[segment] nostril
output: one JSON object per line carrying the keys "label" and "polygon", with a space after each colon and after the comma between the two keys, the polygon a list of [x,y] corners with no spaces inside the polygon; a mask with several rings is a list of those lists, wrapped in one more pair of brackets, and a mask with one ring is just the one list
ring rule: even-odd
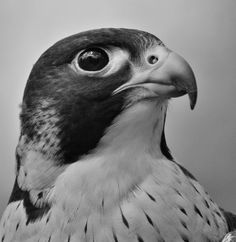
{"label": "nostril", "polygon": [[150,56],[149,56],[147,60],[148,60],[148,63],[153,65],[154,64],[157,62],[159,61],[157,60],[159,60],[157,56],[153,55],[152,55]]}

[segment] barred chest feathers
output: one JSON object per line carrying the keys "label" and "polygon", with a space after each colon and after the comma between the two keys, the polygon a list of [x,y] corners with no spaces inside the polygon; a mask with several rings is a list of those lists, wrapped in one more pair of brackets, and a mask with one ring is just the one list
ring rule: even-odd
{"label": "barred chest feathers", "polygon": [[98,241],[158,241],[175,241],[190,241],[190,238],[196,238],[196,241],[216,241],[226,233],[225,222],[218,207],[210,198],[194,178],[185,174],[183,168],[176,163],[165,158],[159,148],[161,133],[164,121],[164,115],[159,115],[166,112],[166,104],[160,105],[143,102],[130,109],[116,120],[103,138],[99,146],[93,154],[89,155],[80,161],[70,165],[58,178],[51,196],[52,202],[56,204],[53,209],[48,223],[59,228],[66,234],[71,234],[71,238],[79,238],[83,241],[93,241],[93,236]]}

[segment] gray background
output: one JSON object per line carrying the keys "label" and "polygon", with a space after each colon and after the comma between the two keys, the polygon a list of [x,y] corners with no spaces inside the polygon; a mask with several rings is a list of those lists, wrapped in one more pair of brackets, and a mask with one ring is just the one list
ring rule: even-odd
{"label": "gray background", "polygon": [[33,64],[44,50],[61,38],[88,29],[102,27],[121,27],[136,28],[148,31],[156,35],[166,43],[168,47],[183,55],[190,63],[195,72],[199,88],[199,98],[195,111],[190,111],[187,96],[172,100],[168,111],[167,126],[167,141],[175,157],[196,176],[216,201],[226,209],[236,212],[236,94],[236,0],[162,0],[123,0],[115,1],[111,0],[91,1],[67,0],[69,1],[47,0],[0,0],[0,69],[1,73],[0,86],[0,108],[1,112],[0,125],[0,152],[1,156],[0,183],[0,216],[6,204],[14,181],[14,152],[19,133],[19,108],[25,83]]}

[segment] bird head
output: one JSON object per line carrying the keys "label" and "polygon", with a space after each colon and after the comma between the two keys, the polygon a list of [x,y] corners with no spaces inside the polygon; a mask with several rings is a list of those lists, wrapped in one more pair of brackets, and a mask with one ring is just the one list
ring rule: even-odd
{"label": "bird head", "polygon": [[[41,56],[31,71],[24,93],[21,117],[22,130],[21,135],[24,145],[28,149],[33,149],[53,159],[57,156],[57,162],[67,164],[75,162],[82,156],[90,153],[100,145],[111,142],[111,139],[118,139],[121,133],[128,135],[127,126],[133,127],[134,137],[137,130],[145,129],[150,120],[153,126],[150,130],[154,130],[157,120],[161,120],[159,130],[160,138],[157,142],[165,142],[163,135],[163,129],[167,103],[170,98],[188,94],[190,99],[190,105],[193,110],[196,103],[197,95],[197,87],[193,72],[188,63],[180,56],[169,49],[155,36],[143,31],[128,29],[113,29],[109,28],[87,31],[68,37],[56,43]],[[116,128],[116,132],[111,132]]]}

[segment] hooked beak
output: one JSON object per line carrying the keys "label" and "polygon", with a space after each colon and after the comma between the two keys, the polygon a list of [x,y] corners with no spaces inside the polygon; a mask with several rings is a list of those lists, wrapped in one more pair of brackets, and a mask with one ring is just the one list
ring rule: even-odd
{"label": "hooked beak", "polygon": [[197,99],[197,86],[193,71],[190,66],[184,58],[177,54],[171,51],[163,46],[158,46],[158,47],[154,54],[158,60],[158,61],[151,66],[148,70],[139,70],[131,79],[131,80],[116,89],[113,93],[114,95],[122,91],[130,88],[141,87],[148,89],[153,92],[158,96],[167,98],[183,96],[183,95],[188,94],[190,101],[190,105],[191,109],[194,109]]}

